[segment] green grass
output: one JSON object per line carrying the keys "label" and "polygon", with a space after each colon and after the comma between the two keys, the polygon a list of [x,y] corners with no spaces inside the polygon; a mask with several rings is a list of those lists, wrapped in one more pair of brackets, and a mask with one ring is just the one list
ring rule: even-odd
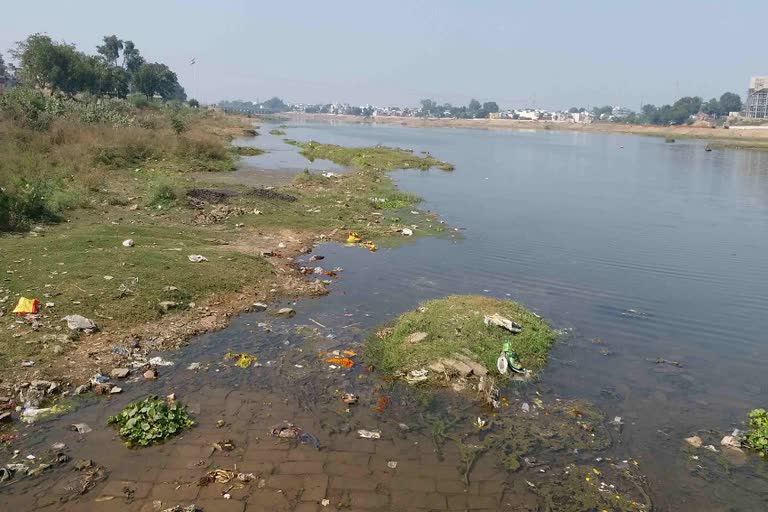
{"label": "green grass", "polygon": [[257,156],[266,152],[262,149],[251,146],[234,146],[234,150],[238,156]]}
{"label": "green grass", "polygon": [[[471,350],[488,369],[495,368],[495,363],[505,339],[510,339],[514,351],[523,365],[535,372],[540,370],[545,366],[549,350],[554,339],[554,333],[547,323],[516,302],[475,295],[454,295],[422,303],[421,307],[403,314],[393,322],[391,334],[381,337],[375,334],[369,336],[366,352],[367,359],[380,372],[389,375],[402,371],[420,368],[464,349]],[[498,313],[523,325],[522,333],[514,335],[498,327],[486,327],[483,322],[484,313],[489,315]],[[425,340],[411,345],[405,341],[410,334],[421,331],[429,334]]]}
{"label": "green grass", "polygon": [[272,129],[274,130],[270,130],[269,134],[277,136],[282,136],[286,134],[286,132],[282,130],[276,129]]}
{"label": "green grass", "polygon": [[352,148],[331,144],[323,144],[315,142],[298,142],[291,139],[284,139],[284,142],[301,147],[300,153],[310,160],[323,159],[362,170],[387,171],[412,168],[424,170],[434,167],[444,170],[449,171],[454,169],[453,165],[428,155],[422,156],[414,155],[412,151],[384,146]]}
{"label": "green grass", "polygon": [[[11,337],[17,330],[0,329],[0,368],[22,357],[44,358],[41,344],[28,342],[40,340],[45,334],[61,332],[52,329],[64,325],[58,320],[68,314],[83,314],[105,327],[127,327],[160,318],[156,305],[163,300],[201,300],[218,293],[237,291],[270,275],[271,266],[260,257],[233,251],[208,240],[209,233],[205,230],[167,224],[161,221],[152,226],[100,224],[98,216],[90,220],[76,220],[71,223],[50,227],[44,235],[36,237],[0,236],[0,271],[10,279],[0,287],[9,291],[0,294],[9,295],[8,306],[13,307],[19,296],[38,299],[44,304],[49,301],[55,303],[53,310],[44,310],[48,316],[40,330],[18,338]],[[211,261],[197,264],[187,261],[188,254],[202,254]],[[126,248],[120,244],[127,238],[135,239],[136,247]],[[127,283],[132,292],[120,293],[119,287]],[[163,289],[173,285],[179,291],[168,292]],[[113,276],[111,280],[104,279],[104,275]],[[218,239],[224,234],[216,233]]]}

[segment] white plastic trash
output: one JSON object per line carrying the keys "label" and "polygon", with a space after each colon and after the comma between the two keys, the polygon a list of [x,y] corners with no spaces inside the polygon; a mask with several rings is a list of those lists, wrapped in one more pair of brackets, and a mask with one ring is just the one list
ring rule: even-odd
{"label": "white plastic trash", "polygon": [[190,262],[197,263],[208,261],[209,260],[205,257],[201,255],[189,255],[188,258]]}

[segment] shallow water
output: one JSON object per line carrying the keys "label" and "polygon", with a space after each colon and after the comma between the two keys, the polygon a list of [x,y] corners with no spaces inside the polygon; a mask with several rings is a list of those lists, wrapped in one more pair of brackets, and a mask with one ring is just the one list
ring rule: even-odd
{"label": "shallow water", "polygon": [[[295,320],[271,322],[273,333],[259,326],[265,314],[242,314],[225,330],[200,337],[179,353],[170,355],[178,364],[161,372],[161,379],[151,386],[158,394],[176,391],[208,421],[184,439],[146,452],[149,459],[169,460],[192,439],[218,435],[209,425],[217,413],[236,423],[231,435],[252,450],[253,437],[263,436],[269,424],[285,419],[299,420],[337,451],[358,444],[337,430],[348,423],[358,428],[381,428],[392,457],[405,457],[412,443],[429,444],[428,432],[417,432],[403,441],[396,423],[413,420],[418,408],[403,399],[385,416],[362,406],[346,418],[333,394],[339,389],[354,389],[369,403],[382,393],[382,384],[358,365],[351,372],[331,372],[316,355],[337,348],[356,348],[370,329],[428,298],[454,293],[483,293],[518,300],[549,319],[556,328],[573,329],[570,335],[554,349],[539,388],[545,396],[583,397],[596,401],[609,417],[622,416],[625,425],[615,450],[619,456],[635,458],[648,478],[655,504],[662,510],[762,510],[768,500],[767,465],[755,457],[707,481],[696,475],[681,439],[701,430],[728,431],[741,425],[748,409],[764,405],[768,379],[762,367],[768,351],[762,334],[768,330],[768,289],[763,261],[768,245],[768,153],[729,150],[706,153],[696,140],[667,145],[661,138],[606,134],[425,129],[370,125],[291,124],[285,137],[356,146],[382,144],[424,150],[456,165],[454,173],[406,171],[395,173],[399,185],[426,198],[422,208],[438,211],[461,235],[413,239],[409,244],[373,253],[330,243],[317,248],[325,266],[346,268],[327,298],[298,300]],[[128,385],[126,395],[87,408],[78,413],[94,427],[95,435],[78,446],[76,434],[64,433],[69,418],[41,426],[40,443],[60,438],[92,457],[131,470],[131,462],[102,422],[128,400],[147,391],[147,384]],[[248,160],[248,166],[289,170],[310,167],[292,148],[268,133],[272,126],[263,125],[253,143],[271,152]],[[220,363],[226,350],[257,352],[264,367],[243,371]],[[307,325],[317,330],[311,343],[296,335],[293,325]],[[183,370],[192,360],[212,363],[210,371],[200,374]],[[375,452],[369,456],[370,479],[389,482],[376,465]],[[498,477],[487,460],[481,460],[477,471]],[[27,483],[20,501],[42,491]],[[657,358],[681,362],[682,368],[656,363]],[[456,466],[456,454],[448,454],[445,464]],[[112,454],[100,454],[104,445],[117,447]],[[438,471],[424,461],[419,471]],[[312,169],[333,170],[325,161]],[[157,472],[176,468],[164,462]],[[329,458],[324,467],[340,462]]]}

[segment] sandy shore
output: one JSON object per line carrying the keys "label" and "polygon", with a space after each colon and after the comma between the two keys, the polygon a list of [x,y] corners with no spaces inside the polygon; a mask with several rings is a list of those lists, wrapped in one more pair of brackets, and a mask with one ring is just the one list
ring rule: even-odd
{"label": "sandy shore", "polygon": [[768,142],[768,125],[757,127],[710,128],[699,126],[662,126],[623,124],[608,122],[602,122],[587,124],[541,121],[528,121],[504,119],[466,119],[422,118],[379,116],[374,118],[348,115],[316,114],[303,114],[290,113],[284,114],[294,119],[358,123],[392,124],[413,127],[466,128],[504,130],[558,130],[611,133],[623,133],[656,136],[674,136],[682,138],[698,138],[702,139],[751,142]]}

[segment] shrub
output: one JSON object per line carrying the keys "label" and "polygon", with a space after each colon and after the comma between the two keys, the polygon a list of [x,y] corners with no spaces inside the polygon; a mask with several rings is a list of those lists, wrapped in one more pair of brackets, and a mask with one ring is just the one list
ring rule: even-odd
{"label": "shrub", "polygon": [[180,138],[177,151],[180,155],[197,159],[222,160],[226,160],[228,157],[226,146],[213,136],[193,135]]}
{"label": "shrub", "polygon": [[52,116],[47,110],[47,100],[45,96],[42,92],[32,89],[21,87],[17,87],[11,89],[0,96],[0,111],[9,119],[13,121],[20,126],[36,130],[44,130],[48,128],[52,120]]}
{"label": "shrub", "polygon": [[174,181],[169,176],[163,175],[159,175],[148,182],[145,198],[145,202],[147,206],[154,207],[160,206],[167,207],[173,203],[178,198]]}
{"label": "shrub", "polygon": [[745,441],[748,446],[764,457],[768,456],[768,411],[761,408],[752,410],[749,414],[749,430],[745,435]]}
{"label": "shrub", "polygon": [[0,188],[0,230],[17,230],[27,228],[30,222],[58,220],[57,208],[51,206],[51,199],[56,186],[52,181],[38,179],[31,181],[19,176],[15,176],[10,179],[9,183]]}
{"label": "shrub", "polygon": [[186,428],[193,426],[194,422],[186,410],[186,406],[177,401],[167,401],[153,395],[146,398],[144,400],[130,403],[119,414],[108,418],[107,423],[119,427],[119,434],[129,447],[144,447],[161,442],[178,434]]}
{"label": "shrub", "polygon": [[193,108],[199,108],[200,105],[197,99],[191,99],[188,101],[188,105]]}
{"label": "shrub", "polygon": [[186,131],[186,124],[179,114],[175,114],[170,117],[170,121],[171,127],[176,134],[179,135],[185,131]]}

